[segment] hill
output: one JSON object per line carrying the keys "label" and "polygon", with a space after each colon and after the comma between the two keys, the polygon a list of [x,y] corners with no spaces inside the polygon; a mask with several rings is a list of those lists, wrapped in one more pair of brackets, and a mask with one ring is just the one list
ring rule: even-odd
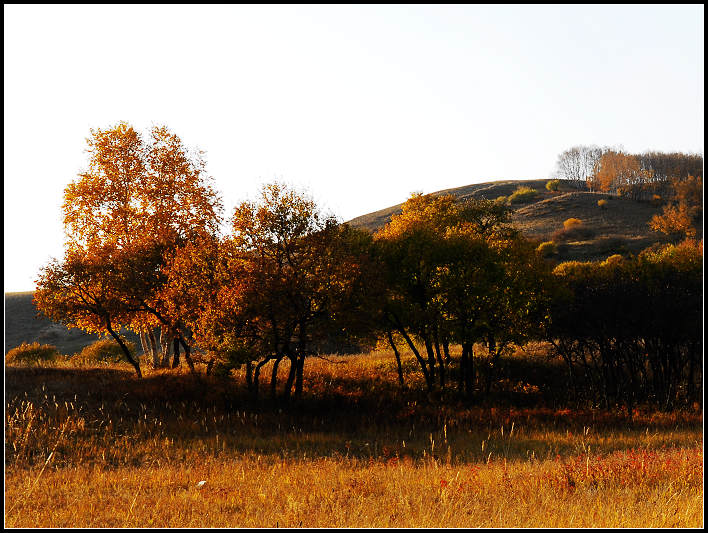
{"label": "hill", "polygon": [[[525,236],[539,242],[551,240],[554,233],[563,228],[563,222],[569,218],[579,218],[592,234],[586,240],[559,243],[556,259],[560,261],[573,260],[604,260],[607,256],[617,253],[623,254],[636,253],[657,242],[663,242],[663,236],[650,230],[648,223],[654,215],[661,212],[661,208],[649,202],[642,202],[607,194],[580,190],[562,181],[557,192],[546,191],[547,179],[536,180],[510,180],[475,184],[433,192],[435,196],[450,194],[461,200],[476,198],[495,200],[501,196],[509,197],[520,185],[536,190],[536,197],[528,203],[513,204],[512,220]],[[373,232],[384,226],[392,216],[401,212],[401,203],[393,206],[352,219],[348,223],[353,226],[366,229]],[[608,201],[603,209],[597,204],[602,198]],[[702,226],[699,230],[699,238],[702,234]]]}
{"label": "hill", "polygon": [[[12,292],[5,294],[5,353],[23,342],[37,342],[56,346],[61,354],[74,354],[99,339],[100,335],[89,335],[77,329],[68,330],[64,325],[52,321],[38,314],[32,300],[33,292]],[[139,341],[136,336],[128,334],[128,338],[139,345]]]}

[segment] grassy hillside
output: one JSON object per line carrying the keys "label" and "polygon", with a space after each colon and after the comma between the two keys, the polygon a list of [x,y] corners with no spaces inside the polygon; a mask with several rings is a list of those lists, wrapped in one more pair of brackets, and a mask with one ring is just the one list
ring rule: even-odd
{"label": "grassy hillside", "polygon": [[[56,346],[61,354],[73,354],[80,351],[84,347],[91,344],[101,337],[97,335],[90,335],[76,329],[68,330],[64,325],[53,322],[39,314],[32,301],[33,292],[14,292],[5,294],[5,353],[24,342],[37,342]],[[140,343],[135,336],[127,335],[131,341]]]}
{"label": "grassy hillside", "polygon": [[[551,192],[545,189],[548,179],[536,180],[513,180],[482,183],[438,191],[434,195],[451,194],[462,200],[470,198],[481,198],[494,200],[501,196],[507,197],[520,186],[528,187],[538,191],[532,202],[513,205],[513,221],[527,237],[541,242],[551,240],[554,233],[563,228],[563,222],[569,218],[579,218],[594,234],[583,241],[572,241],[560,243],[556,260],[599,260],[616,253],[625,254],[638,252],[650,245],[663,240],[662,236],[650,230],[648,224],[653,215],[661,212],[661,208],[653,205],[649,202],[640,202],[615,196],[575,189],[562,181],[558,192]],[[352,219],[349,223],[354,226],[374,231],[384,226],[394,214],[401,213],[401,203],[387,208]],[[604,209],[597,202],[602,199],[608,200]],[[699,237],[702,237],[702,226],[699,230]]]}

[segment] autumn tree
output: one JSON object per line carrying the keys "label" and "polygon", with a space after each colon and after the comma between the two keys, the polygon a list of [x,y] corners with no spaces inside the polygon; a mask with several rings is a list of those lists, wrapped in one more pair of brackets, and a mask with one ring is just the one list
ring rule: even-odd
{"label": "autumn tree", "polygon": [[187,275],[184,282],[197,291],[199,304],[203,309],[193,322],[198,342],[235,366],[246,363],[248,380],[253,392],[257,394],[261,369],[272,360],[271,391],[275,395],[278,368],[283,360],[291,362],[283,391],[283,397],[302,394],[305,358],[317,354],[318,347],[335,339],[345,339],[368,328],[362,303],[367,289],[367,238],[365,233],[337,223],[335,219],[320,212],[314,201],[281,184],[275,183],[264,186],[259,202],[244,202],[236,207],[232,220],[232,233],[223,239],[213,253],[207,254],[195,249],[176,271],[178,279],[188,271],[196,271],[197,276]]}
{"label": "autumn tree", "polygon": [[606,192],[612,191],[639,201],[646,190],[651,178],[651,172],[641,168],[639,161],[635,156],[619,151],[607,150],[596,163],[593,174],[588,177],[588,185],[591,190]]}
{"label": "autumn tree", "polygon": [[[91,264],[98,265],[102,262],[109,268],[108,250],[126,266],[122,271],[133,283],[118,283],[113,287],[114,303],[123,305],[121,325],[140,332],[144,347],[152,352],[154,364],[164,364],[167,357],[167,334],[173,335],[186,347],[186,332],[179,316],[172,316],[160,292],[165,280],[163,270],[166,260],[185,242],[215,234],[218,227],[221,204],[206,175],[203,157],[184,148],[179,138],[164,127],[153,127],[147,142],[129,124],[121,123],[112,128],[92,130],[87,142],[88,168],[66,188],[63,205],[67,258],[76,254],[90,259]],[[157,357],[153,329],[157,326],[161,326],[164,338],[162,362]]]}
{"label": "autumn tree", "polygon": [[603,262],[589,263],[574,262],[559,264],[553,272],[559,290],[554,298],[547,329],[548,340],[554,344],[558,353],[566,361],[569,371],[569,386],[576,399],[583,399],[607,408],[623,404],[631,412],[636,404],[649,402],[664,409],[696,401],[700,393],[703,325],[702,314],[702,245],[691,240],[680,244],[645,250],[639,256],[626,259],[615,257]]}
{"label": "autumn tree", "polygon": [[[455,225],[460,217],[454,197],[448,195],[436,197],[431,195],[413,194],[402,206],[402,214],[393,216],[390,223],[376,233],[377,252],[384,268],[388,296],[384,311],[384,316],[390,328],[396,330],[406,342],[418,361],[429,391],[433,389],[437,374],[442,387],[445,382],[445,362],[440,352],[440,345],[445,345],[449,335],[445,327],[440,306],[438,280],[439,270],[444,263],[446,254],[444,236],[447,228]],[[426,348],[425,356],[421,354],[415,343],[414,339],[420,339]]]}
{"label": "autumn tree", "polygon": [[701,177],[690,176],[685,180],[672,183],[673,192],[673,200],[663,208],[662,214],[653,216],[649,223],[650,228],[655,231],[663,233],[674,238],[695,238],[697,234],[697,226],[702,214],[702,197],[703,193]]}
{"label": "autumn tree", "polygon": [[53,260],[41,270],[34,295],[34,303],[48,318],[72,328],[78,328],[90,333],[106,333],[113,337],[123,352],[127,361],[133,366],[138,377],[142,377],[139,361],[134,359],[124,340],[118,333],[120,328],[131,320],[131,312],[121,294],[124,288],[125,274],[118,256],[120,252],[113,246],[102,246],[101,254],[84,252],[78,248],[68,250],[63,261]]}
{"label": "autumn tree", "polygon": [[[457,203],[453,197],[415,194],[403,205],[401,213],[374,236],[386,274],[387,298],[384,315],[389,328],[395,330],[406,342],[417,359],[429,390],[433,390],[436,381],[444,389],[449,358],[446,347],[452,340],[462,345],[458,387],[469,396],[475,378],[473,345],[481,342],[487,346],[489,372],[487,376],[491,383],[492,369],[509,343],[519,341],[530,332],[531,303],[540,290],[537,269],[542,266],[534,251],[509,224],[509,209],[494,202],[475,200]],[[416,339],[424,345],[425,353],[421,354],[416,345]]]}

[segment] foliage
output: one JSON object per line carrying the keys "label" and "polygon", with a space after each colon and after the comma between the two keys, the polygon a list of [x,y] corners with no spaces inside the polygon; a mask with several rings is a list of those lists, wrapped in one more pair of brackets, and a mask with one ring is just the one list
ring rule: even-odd
{"label": "foliage", "polygon": [[597,205],[603,210],[607,208],[607,205],[608,203],[606,199],[600,199],[599,201],[598,199]]}
{"label": "foliage", "polygon": [[[36,303],[39,310],[48,316],[61,318],[68,326],[94,332],[109,333],[115,338],[114,329],[123,326],[144,333],[159,325],[177,335],[185,348],[187,332],[182,327],[179,316],[172,315],[160,292],[164,283],[163,266],[177,248],[187,242],[212,236],[218,229],[221,204],[206,175],[202,153],[189,153],[178,137],[163,126],[154,126],[147,141],[126,122],[110,128],[92,130],[87,142],[88,168],[65,191],[63,204],[66,250],[63,262],[53,261],[40,274]],[[140,375],[139,365],[124,348],[127,360],[133,361],[136,372]]]}
{"label": "foliage", "polygon": [[703,190],[701,177],[689,176],[686,180],[674,183],[673,187],[674,193],[673,201],[665,206],[661,215],[655,215],[649,223],[651,229],[677,239],[684,238],[695,239],[697,232],[696,227],[702,216],[702,196]]}
{"label": "foliage", "polygon": [[565,263],[557,266],[554,273],[561,290],[553,302],[548,338],[568,364],[576,395],[585,395],[598,405],[624,404],[630,409],[639,402],[651,402],[664,408],[696,401],[702,379],[701,367],[702,341],[702,245],[688,240],[680,245],[645,251],[636,258],[624,259],[617,254],[600,263]]}
{"label": "foliage", "polygon": [[536,250],[542,257],[550,257],[557,253],[556,244],[552,241],[546,241],[539,244]]}
{"label": "foliage", "polygon": [[[120,345],[114,339],[101,339],[84,348],[80,353],[76,354],[71,358],[72,362],[83,364],[100,363],[116,363],[125,359],[125,355]],[[135,344],[129,341],[125,340],[123,342],[133,357],[137,359]]]}
{"label": "foliage", "polygon": [[538,196],[538,191],[529,187],[519,186],[509,197],[509,201],[510,205],[527,203],[532,201]]}
{"label": "foliage", "polygon": [[637,157],[620,151],[608,150],[600,157],[595,166],[593,174],[588,179],[588,185],[591,190],[606,192],[614,191],[621,195],[630,197],[637,200],[641,198],[647,183],[652,179],[652,172],[642,168]]}
{"label": "foliage", "polygon": [[563,228],[553,233],[552,238],[553,242],[581,241],[590,239],[594,237],[595,233],[592,229],[586,227],[580,219],[574,218],[569,218],[564,221]]}
{"label": "foliage", "polygon": [[580,219],[574,218],[569,218],[564,221],[563,225],[565,230],[582,225],[582,221]]}
{"label": "foliage", "polygon": [[557,160],[555,173],[558,178],[563,179],[576,188],[582,188],[585,184],[588,177],[592,175],[596,164],[606,149],[595,146],[586,146],[582,145],[570,148],[559,155]]}
{"label": "foliage", "polygon": [[[542,267],[537,261],[535,252],[508,224],[508,211],[493,202],[475,201],[458,204],[449,196],[414,195],[402,206],[402,212],[374,236],[384,268],[387,299],[383,313],[385,327],[398,332],[415,355],[429,390],[433,389],[437,376],[440,388],[444,390],[450,361],[448,345],[453,341],[463,345],[457,387],[471,395],[474,378],[472,347],[477,342],[484,342],[487,348],[488,362],[492,367],[511,342],[519,342],[535,328],[541,291]],[[425,346],[425,355],[418,351],[413,339],[417,339]]]}
{"label": "foliage", "polygon": [[557,192],[559,188],[560,182],[561,181],[557,179],[553,179],[548,181],[545,186],[547,190],[553,192]]}
{"label": "foliage", "polygon": [[305,358],[315,354],[324,343],[351,341],[361,334],[366,335],[368,316],[362,304],[368,291],[372,290],[373,273],[367,253],[367,234],[336,222],[333,218],[320,213],[314,201],[281,184],[275,183],[264,186],[259,203],[245,202],[236,207],[232,221],[232,234],[219,242],[185,246],[169,265],[167,286],[172,303],[183,302],[185,309],[180,314],[194,333],[200,347],[217,356],[224,370],[257,363],[249,382],[254,394],[258,394],[259,372],[267,361],[290,360],[290,373],[282,394],[289,396],[294,385],[296,396],[301,392]]}
{"label": "foliage", "polygon": [[23,342],[21,345],[10,350],[6,353],[5,360],[6,364],[38,364],[44,362],[50,362],[55,360],[61,356],[56,347],[52,345],[40,345],[38,342],[28,343]]}

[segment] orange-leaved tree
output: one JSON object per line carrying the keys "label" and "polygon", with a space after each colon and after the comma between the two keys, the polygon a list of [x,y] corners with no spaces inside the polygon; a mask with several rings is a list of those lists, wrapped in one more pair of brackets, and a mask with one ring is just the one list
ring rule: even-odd
{"label": "orange-leaved tree", "polygon": [[637,200],[641,197],[652,177],[651,171],[642,168],[639,161],[635,156],[620,151],[608,150],[600,157],[595,166],[593,174],[588,177],[588,185],[591,190],[606,192],[614,191]]}
{"label": "orange-leaved tree", "polygon": [[656,215],[650,220],[649,225],[652,230],[663,233],[671,237],[694,239],[697,234],[697,224],[700,220],[702,212],[702,176],[688,176],[685,180],[672,182],[672,186],[674,194],[671,203],[665,206],[661,215]]}
{"label": "orange-leaved tree", "polygon": [[[91,271],[95,276],[101,262],[106,270],[112,268],[111,261],[119,257],[125,279],[116,280],[112,290],[114,306],[121,305],[120,322],[112,327],[126,326],[142,334],[144,348],[150,348],[155,366],[165,363],[167,342],[163,342],[163,355],[161,363],[156,352],[153,331],[157,325],[177,339],[187,348],[186,331],[178,316],[171,315],[161,293],[165,280],[163,268],[167,260],[185,242],[215,234],[218,228],[221,203],[206,174],[202,154],[193,154],[184,148],[179,138],[164,127],[153,127],[149,143],[128,123],[120,123],[112,128],[92,130],[87,142],[88,168],[66,188],[63,206],[66,241],[66,261],[77,254],[89,260],[96,267]],[[40,311],[48,311],[46,304],[38,301]],[[39,289],[43,288],[45,277],[41,277]]]}
{"label": "orange-leaved tree", "polygon": [[333,217],[323,215],[313,200],[281,184],[274,183],[265,186],[258,202],[244,202],[235,208],[232,220],[232,232],[208,252],[203,248],[185,248],[172,265],[174,284],[187,279],[185,295],[191,294],[201,311],[193,316],[191,324],[199,345],[211,352],[224,367],[246,365],[249,388],[257,396],[261,369],[272,360],[271,394],[275,395],[278,369],[283,359],[291,363],[282,393],[287,399],[293,391],[297,397],[302,394],[304,359],[315,354],[324,342],[338,341],[365,330],[367,325],[362,305],[367,286],[365,272],[369,269],[366,234],[337,223]]}

